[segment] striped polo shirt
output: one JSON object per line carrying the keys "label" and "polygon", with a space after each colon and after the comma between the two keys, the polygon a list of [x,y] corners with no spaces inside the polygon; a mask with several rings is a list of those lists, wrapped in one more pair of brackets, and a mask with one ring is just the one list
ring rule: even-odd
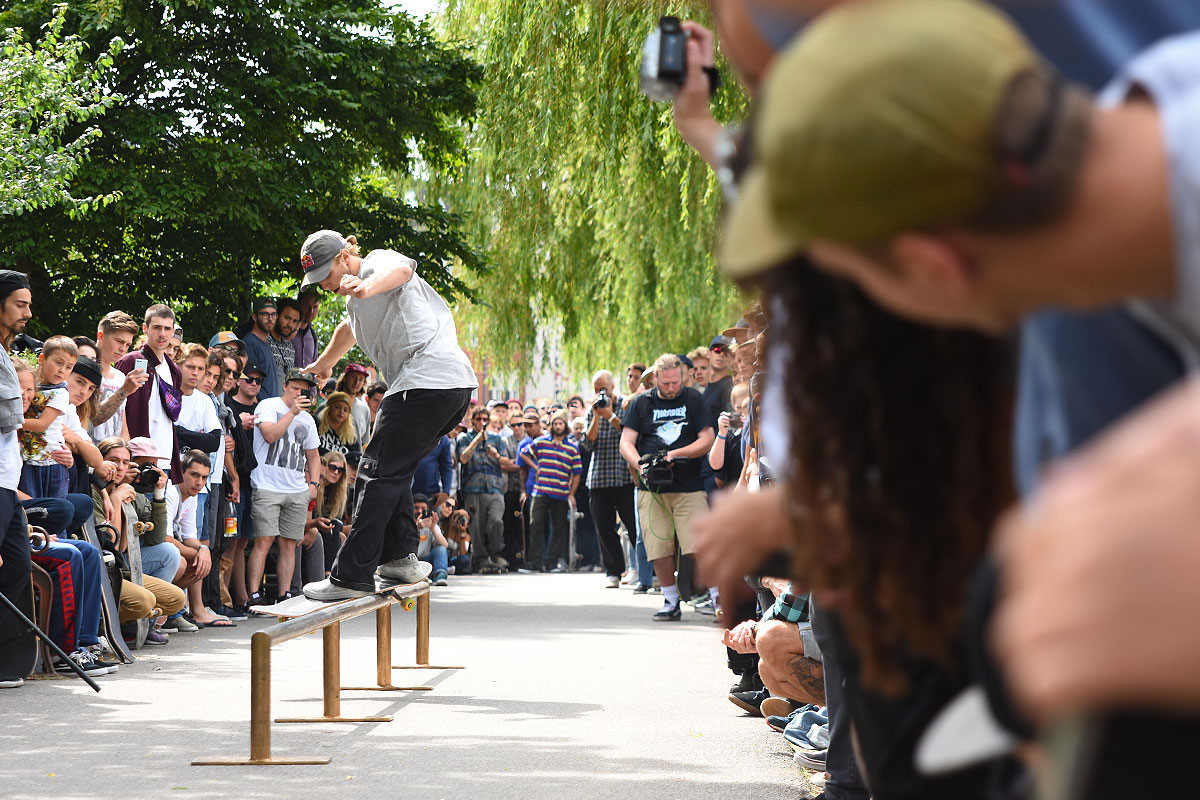
{"label": "striped polo shirt", "polygon": [[538,466],[532,494],[563,500],[569,497],[571,477],[580,475],[582,470],[580,454],[577,445],[567,439],[558,444],[548,433],[528,444],[526,451]]}

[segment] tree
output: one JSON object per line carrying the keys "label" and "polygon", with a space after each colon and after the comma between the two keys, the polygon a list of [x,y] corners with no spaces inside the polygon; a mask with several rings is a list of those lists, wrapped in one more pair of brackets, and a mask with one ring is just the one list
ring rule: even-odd
{"label": "tree", "polygon": [[[114,60],[111,88],[126,98],[105,116],[104,135],[71,184],[77,191],[118,190],[122,200],[79,220],[52,209],[27,215],[0,230],[0,261],[32,274],[36,319],[52,330],[80,330],[114,306],[136,313],[151,302],[168,302],[181,313],[186,329],[200,332],[230,327],[258,283],[299,273],[298,251],[305,235],[322,226],[355,233],[367,247],[395,247],[417,258],[424,276],[445,294],[463,293],[466,287],[449,268],[452,262],[479,269],[483,261],[462,235],[457,217],[434,205],[422,205],[400,196],[396,180],[418,169],[450,173],[462,167],[462,125],[473,113],[479,68],[457,48],[438,41],[430,27],[378,0],[124,0],[75,0],[65,26],[89,44],[119,34],[127,44]],[[0,25],[37,29],[51,12],[45,0],[14,0],[0,16]]]}
{"label": "tree", "polygon": [[[705,22],[697,4],[570,2],[558,0],[450,0],[441,21],[450,37],[474,42],[476,56],[485,65],[478,118],[468,137],[470,161],[460,180],[435,187],[486,247],[492,270],[472,282],[482,306],[462,312],[482,354],[524,376],[533,366],[528,358],[513,361],[512,353],[534,352],[539,328],[561,327],[564,356],[576,372],[682,350],[708,341],[738,310],[737,293],[716,273],[713,256],[722,196],[717,179],[674,131],[669,104],[650,103],[638,90],[641,45],[661,14],[674,12]],[[720,119],[743,119],[746,99],[728,75],[714,105]]]}
{"label": "tree", "polygon": [[[62,36],[67,6],[58,6],[45,29],[45,35],[35,46],[19,28],[7,29],[0,44],[0,215],[18,215],[30,210],[63,205],[71,212],[84,212],[114,200],[113,195],[75,199],[67,188],[101,132],[95,125],[78,130],[80,125],[93,120],[122,98],[104,92],[103,79],[124,43],[118,38],[111,40],[102,56],[90,65],[83,60],[85,45],[77,36]],[[75,128],[74,135],[66,135],[69,128]]]}

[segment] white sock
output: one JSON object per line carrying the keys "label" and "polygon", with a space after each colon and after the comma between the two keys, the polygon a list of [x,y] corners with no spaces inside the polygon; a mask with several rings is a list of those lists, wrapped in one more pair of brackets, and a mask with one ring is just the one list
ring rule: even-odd
{"label": "white sock", "polygon": [[719,604],[719,591],[717,587],[712,587],[708,589],[709,596],[714,605]]}
{"label": "white sock", "polygon": [[664,605],[668,607],[673,607],[678,605],[680,601],[680,597],[677,585],[663,586],[662,588],[664,599]]}

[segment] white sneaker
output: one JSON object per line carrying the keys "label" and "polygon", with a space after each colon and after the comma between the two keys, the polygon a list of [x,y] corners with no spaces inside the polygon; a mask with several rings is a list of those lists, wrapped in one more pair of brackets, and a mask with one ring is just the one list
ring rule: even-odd
{"label": "white sneaker", "polygon": [[619,576],[608,576],[605,588],[619,588],[621,584],[621,580]]}
{"label": "white sneaker", "polygon": [[373,592],[344,587],[333,584],[329,578],[303,585],[303,595],[310,599],[325,602],[331,602],[372,595]]}
{"label": "white sneaker", "polygon": [[404,558],[395,560],[379,566],[376,571],[375,575],[386,581],[404,584],[415,584],[429,577],[432,571],[432,564],[418,560],[415,554],[410,554]]}

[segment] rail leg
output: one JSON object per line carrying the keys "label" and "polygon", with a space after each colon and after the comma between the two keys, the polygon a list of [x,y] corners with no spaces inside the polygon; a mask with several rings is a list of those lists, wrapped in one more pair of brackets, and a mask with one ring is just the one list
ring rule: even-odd
{"label": "rail leg", "polygon": [[356,686],[341,687],[343,691],[431,691],[433,687],[429,686],[396,686],[391,682],[392,627],[391,604],[376,610],[377,662],[377,686]]}
{"label": "rail leg", "polygon": [[430,610],[430,603],[429,592],[417,596],[416,649],[416,665],[393,665],[392,669],[430,669],[435,670],[464,669],[460,666],[430,666],[429,661]]}
{"label": "rail leg", "polygon": [[249,758],[227,757],[214,757],[198,758],[192,761],[192,765],[205,766],[261,765],[321,765],[330,763],[331,757],[296,757],[292,756],[271,757],[270,704],[271,641],[269,636],[261,631],[253,635],[251,642],[251,738]]}
{"label": "rail leg", "polygon": [[341,715],[340,702],[340,623],[334,622],[322,629],[323,641],[323,692],[324,714],[320,717],[296,718],[276,718],[276,723],[364,722],[392,722],[392,716],[345,717]]}

